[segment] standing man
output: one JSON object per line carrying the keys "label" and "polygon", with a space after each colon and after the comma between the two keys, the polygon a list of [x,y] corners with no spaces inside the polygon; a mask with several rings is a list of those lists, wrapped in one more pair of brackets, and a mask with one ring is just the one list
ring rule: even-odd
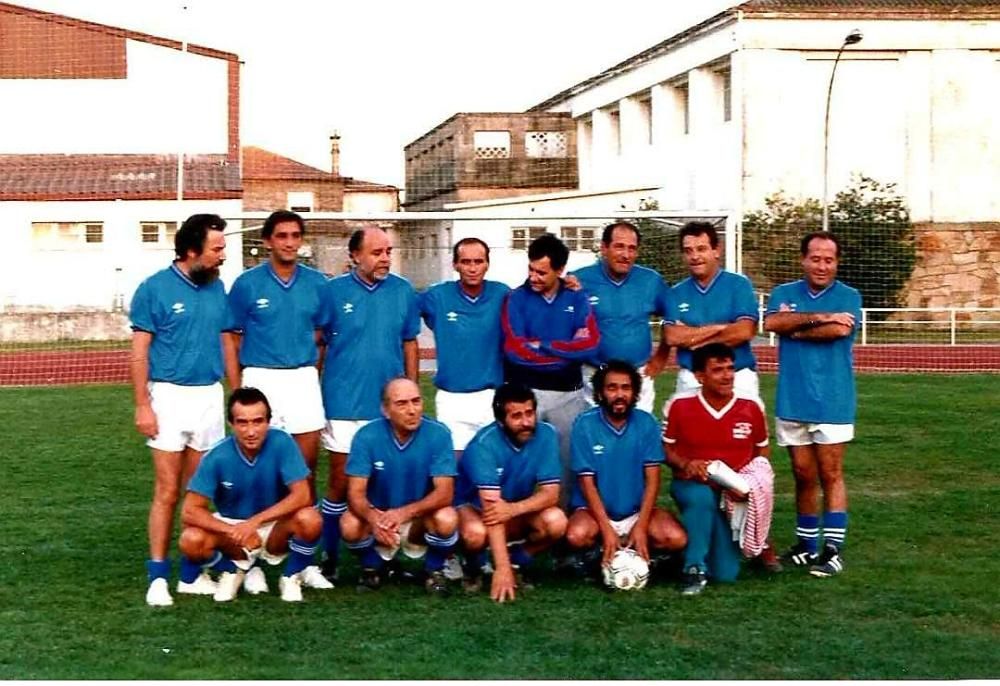
{"label": "standing man", "polygon": [[641,379],[637,370],[628,362],[613,360],[598,369],[593,378],[595,407],[581,414],[572,427],[572,465],[576,478],[571,505],[574,510],[567,529],[567,541],[572,549],[582,551],[594,547],[600,538],[603,563],[608,563],[621,546],[630,547],[648,561],[652,549],[666,552],[683,549],[687,539],[684,530],[670,513],[655,506],[660,486],[660,466],[663,461],[658,423],[652,415],[636,408]]}
{"label": "standing man", "polygon": [[451,430],[456,453],[459,457],[476,432],[493,422],[492,402],[494,390],[503,382],[503,337],[500,321],[503,302],[510,289],[504,284],[484,279],[489,266],[489,247],[479,238],[464,238],[453,247],[453,266],[460,278],[456,281],[447,281],[432,286],[420,296],[420,312],[428,327],[434,332],[437,366],[434,382],[436,389],[436,417]]}
{"label": "standing man", "polygon": [[469,445],[459,465],[459,476],[456,497],[460,522],[460,535],[466,558],[466,589],[473,593],[481,588],[486,545],[492,550],[494,572],[489,596],[496,601],[514,600],[517,583],[515,568],[522,569],[530,565],[535,556],[560,539],[566,531],[566,516],[558,507],[561,471],[558,455],[558,437],[551,425],[537,422],[535,397],[530,389],[520,384],[506,383],[496,391],[492,404],[495,422],[479,431]]}
{"label": "standing man", "polygon": [[[167,585],[172,567],[168,555],[177,499],[205,451],[224,436],[222,375],[223,371],[222,333],[231,328],[225,292],[217,276],[225,258],[224,220],[213,214],[194,214],[185,221],[175,235],[175,258],[171,266],[150,276],[138,286],[130,306],[132,334],[130,371],[135,403],[135,424],[151,449],[154,471],[154,490],[148,525],[149,545],[147,605],[168,607],[173,602]],[[206,577],[200,586],[205,587],[212,582]]]}
{"label": "standing man", "polygon": [[404,375],[415,382],[418,374],[418,336],[420,324],[416,293],[407,280],[389,272],[392,248],[389,237],[382,229],[373,227],[355,231],[350,238],[348,248],[354,269],[329,281],[324,292],[324,321],[323,336],[327,349],[321,376],[323,402],[327,421],[322,437],[323,445],[330,451],[331,463],[326,493],[321,505],[326,556],[321,571],[332,582],[336,576],[340,536],[340,520],[347,507],[345,500],[347,485],[344,469],[355,433],[365,424],[381,415],[380,396],[383,388],[391,379]]}
{"label": "standing man", "polygon": [[691,275],[671,288],[668,317],[664,321],[662,341],[654,360],[647,364],[647,374],[653,375],[662,369],[667,360],[670,345],[677,347],[677,363],[680,368],[677,378],[675,394],[696,390],[699,386],[692,367],[692,355],[694,350],[709,343],[723,343],[733,348],[735,354],[736,392],[754,398],[760,398],[756,364],[750,345],[755,334],[759,317],[758,306],[751,283],[745,276],[721,269],[719,239],[715,228],[707,222],[690,222],[681,229],[679,239],[683,258]]}
{"label": "standing man", "polygon": [[[646,364],[650,359],[652,351],[650,316],[666,317],[668,312],[669,290],[665,281],[656,271],[636,264],[642,237],[637,227],[628,221],[617,221],[604,228],[600,248],[601,258],[594,264],[577,270],[574,274],[587,294],[596,317],[601,336],[600,345],[593,362],[599,365],[614,359],[626,361],[638,369],[642,379],[641,389],[635,389],[638,394],[637,408],[652,413],[654,404],[654,375],[647,373]],[[585,390],[588,400],[595,397],[591,383],[595,367],[584,366]],[[658,374],[664,368],[662,364],[652,368]]]}
{"label": "standing man", "polygon": [[426,588],[432,595],[445,595],[449,592],[442,568],[458,540],[458,515],[452,506],[456,465],[450,433],[445,426],[422,415],[423,407],[419,386],[408,378],[395,378],[385,386],[382,405],[384,417],[366,424],[356,434],[347,463],[349,511],[343,516],[342,531],[347,546],[358,555],[362,569],[359,590],[376,590],[381,587],[383,566],[401,550],[409,557],[425,556]]}
{"label": "standing man", "polygon": [[[600,339],[596,320],[584,291],[568,289],[561,278],[570,253],[562,241],[552,234],[544,234],[530,243],[528,251],[528,280],[508,295],[502,310],[506,380],[520,383],[534,390],[538,404],[538,418],[553,425],[559,434],[561,460],[563,467],[563,485],[568,489],[571,480],[570,463],[570,431],[576,416],[588,406],[582,391],[581,363],[596,354]],[[564,490],[562,499],[568,498]]]}
{"label": "standing man", "polygon": [[[321,333],[323,311],[320,303],[328,279],[321,273],[297,262],[306,225],[298,214],[280,209],[266,219],[260,235],[270,254],[268,261],[241,274],[235,281],[229,293],[229,301],[236,329],[226,350],[226,366],[230,389],[248,386],[260,389],[270,401],[272,425],[290,433],[298,445],[310,471],[310,489],[315,497],[314,483],[320,436],[325,420],[317,366],[319,359],[318,341]],[[306,587],[328,589],[334,586],[311,564],[299,576]],[[248,573],[245,583],[250,591],[267,592],[266,581],[261,568],[255,567]]]}
{"label": "standing man", "polygon": [[[764,329],[780,335],[778,387],[776,397],[776,431],[778,444],[788,448],[795,477],[798,543],[784,557],[794,566],[809,566],[811,575],[827,578],[844,570],[841,555],[847,527],[847,498],[842,464],[847,443],[853,439],[856,408],[856,394],[853,367],[853,342],[861,317],[861,293],[836,279],[840,253],[838,237],[825,231],[805,235],[800,246],[804,279],[781,285],[770,294]],[[819,555],[819,489],[824,497],[823,527],[824,549]]]}
{"label": "standing man", "polygon": [[207,564],[222,572],[214,596],[216,602],[228,602],[236,597],[245,573],[259,557],[274,566],[289,556],[279,584],[282,601],[302,602],[302,571],[311,565],[323,522],[314,508],[307,478],[310,472],[295,441],[283,430],[270,428],[271,410],[266,397],[259,389],[245,387],[234,390],[229,399],[227,415],[233,433],[209,451],[190,482],[181,513],[185,527],[178,543],[184,557],[180,584],[196,583],[202,565]]}
{"label": "standing man", "polygon": [[[760,401],[737,396],[734,390],[736,375],[733,350],[723,343],[711,343],[696,349],[692,357],[693,370],[701,387],[698,391],[673,398],[666,408],[662,439],[667,462],[673,469],[671,493],[679,507],[688,542],[684,554],[684,578],[682,590],[683,595],[697,595],[704,589],[710,576],[714,581],[734,582],[740,570],[741,548],[733,539],[733,529],[724,511],[720,509],[721,488],[709,480],[708,466],[714,460],[720,460],[734,471],[742,470],[756,457],[769,458],[769,441],[765,417]],[[746,500],[745,496],[736,491],[729,491],[733,499]],[[773,496],[773,472],[771,478]]]}

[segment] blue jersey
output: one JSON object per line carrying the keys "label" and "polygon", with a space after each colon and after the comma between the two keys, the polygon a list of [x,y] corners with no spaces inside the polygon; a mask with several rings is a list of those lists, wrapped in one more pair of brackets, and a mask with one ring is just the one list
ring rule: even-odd
{"label": "blue jersey", "polygon": [[783,306],[789,311],[802,313],[815,312],[849,312],[855,316],[855,330],[850,336],[823,341],[799,340],[784,336],[780,338],[778,352],[779,372],[776,399],[776,416],[782,419],[814,423],[854,424],[856,409],[856,395],[853,367],[853,343],[857,328],[861,322],[861,294],[838,280],[819,293],[812,293],[804,279],[775,287],[769,298],[767,314],[779,312]]}
{"label": "blue jersey", "polygon": [[510,289],[504,284],[486,280],[478,297],[473,298],[466,294],[457,280],[435,284],[420,296],[419,305],[421,314],[428,327],[434,331],[437,365],[434,383],[437,388],[450,392],[463,393],[498,387],[503,381],[502,332],[500,319],[504,298]]}
{"label": "blue jersey", "polygon": [[285,282],[275,273],[269,261],[240,274],[229,292],[229,300],[235,327],[242,332],[239,359],[242,366],[286,369],[316,365],[318,358],[315,331],[321,328],[321,298],[327,279],[322,273],[305,266],[298,265],[289,281]]}
{"label": "blue jersey", "polygon": [[512,443],[499,423],[494,422],[478,431],[466,448],[459,463],[459,471],[455,500],[455,505],[470,504],[480,510],[482,506],[479,496],[479,489],[498,490],[505,501],[516,502],[530,497],[539,485],[560,483],[562,470],[559,458],[559,445],[556,430],[548,423],[538,422],[534,436],[524,445],[519,447]]}
{"label": "blue jersey", "polygon": [[652,347],[650,324],[650,315],[667,316],[669,289],[658,272],[635,264],[622,281],[617,281],[609,274],[604,259],[574,272],[587,294],[596,317],[601,336],[599,349],[593,361],[598,365],[613,359],[624,360],[637,367],[644,365],[651,355]]}
{"label": "blue jersey", "polygon": [[381,393],[385,383],[404,374],[402,342],[416,339],[421,327],[416,294],[409,281],[390,273],[385,280],[367,284],[352,271],[328,281],[324,289],[324,338],[328,347],[322,371],[321,383],[324,407],[327,419],[348,420],[374,419],[381,416]]}
{"label": "blue jersey", "polygon": [[[652,465],[659,466],[663,461],[660,427],[651,414],[636,408],[632,411],[626,424],[621,430],[614,428],[605,417],[603,409],[596,406],[578,416],[573,425],[571,436],[571,469],[578,476],[593,475],[599,495],[610,519],[617,520],[627,518],[640,510],[645,486],[645,467]],[[573,485],[571,507],[586,507],[586,502],[577,479]]]}
{"label": "blue jersey", "polygon": [[504,304],[501,318],[504,333],[505,373],[507,380],[520,382],[532,388],[547,390],[569,391],[582,387],[581,364],[594,356],[601,340],[596,321],[585,292],[568,290],[562,283],[551,301],[535,291],[526,283],[509,293]]}
{"label": "blue jersey", "polygon": [[436,477],[455,477],[456,463],[450,431],[437,421],[424,417],[416,431],[402,445],[397,439],[388,420],[384,418],[375,420],[365,425],[355,434],[345,468],[346,475],[367,478],[367,497],[372,506],[382,510],[398,508],[420,500],[433,490],[432,479]]}
{"label": "blue jersey", "polygon": [[[673,286],[665,325],[675,324],[696,327],[714,324],[727,324],[742,320],[749,320],[756,323],[759,318],[758,304],[751,283],[745,276],[720,269],[707,287],[702,287],[694,277],[688,277]],[[748,341],[733,348],[735,356],[734,364],[737,371],[746,368],[755,370],[757,365]],[[692,353],[689,349],[677,348],[677,363],[681,368],[692,370]]]}
{"label": "blue jersey", "polygon": [[271,428],[266,435],[260,451],[254,460],[250,460],[242,453],[233,435],[222,440],[205,454],[188,485],[188,490],[202,495],[212,500],[218,513],[229,518],[248,519],[281,501],[287,496],[290,484],[307,479],[309,470],[295,440],[282,430]]}
{"label": "blue jersey", "polygon": [[149,380],[188,386],[201,386],[214,384],[222,378],[224,371],[221,340],[221,332],[233,329],[223,284],[217,279],[200,287],[192,281],[174,264],[154,274],[142,282],[134,293],[130,307],[131,329],[153,334],[149,350]]}

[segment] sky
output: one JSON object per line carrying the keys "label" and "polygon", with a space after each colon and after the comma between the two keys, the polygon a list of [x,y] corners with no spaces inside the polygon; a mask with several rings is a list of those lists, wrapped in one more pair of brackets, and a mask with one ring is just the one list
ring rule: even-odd
{"label": "sky", "polygon": [[457,112],[522,111],[730,6],[736,0],[617,0],[601,3],[577,0],[507,0],[498,3],[475,0],[393,0],[350,2],[341,0],[15,0],[15,4],[203,45],[238,54],[244,63],[241,74],[241,136],[243,145],[257,145],[319,168],[330,169],[329,136],[335,130],[341,135],[341,174],[355,178],[403,186],[403,147]]}

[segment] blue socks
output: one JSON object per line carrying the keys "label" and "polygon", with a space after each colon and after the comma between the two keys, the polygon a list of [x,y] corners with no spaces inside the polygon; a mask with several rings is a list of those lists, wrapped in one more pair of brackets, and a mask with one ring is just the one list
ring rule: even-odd
{"label": "blue socks", "polygon": [[424,537],[428,547],[425,562],[425,569],[429,572],[439,571],[443,568],[445,561],[453,551],[455,546],[458,541],[458,531],[447,537],[440,537],[430,533],[425,533]]}
{"label": "blue socks", "polygon": [[181,582],[190,584],[194,582],[201,574],[203,567],[202,563],[198,563],[193,561],[185,555],[181,556],[179,577]]}
{"label": "blue socks", "polygon": [[369,537],[353,543],[347,543],[347,547],[355,554],[356,554],[363,569],[380,569],[385,563],[375,548],[375,540],[373,536],[367,536]]}
{"label": "blue socks", "polygon": [[172,566],[169,558],[164,560],[147,560],[146,565],[148,580],[151,584],[156,579],[160,578],[169,579]]}
{"label": "blue socks", "polygon": [[529,566],[533,560],[533,556],[525,550],[523,544],[518,544],[509,547],[509,555],[512,565],[522,568]]}
{"label": "blue socks", "polygon": [[828,512],[824,512],[823,521],[824,544],[835,547],[838,551],[843,547],[845,541],[848,517],[847,512]]}
{"label": "blue socks", "polygon": [[286,563],[284,573],[285,576],[291,576],[301,571],[313,563],[313,558],[317,545],[316,541],[311,542],[306,542],[296,537],[292,537],[289,543],[289,557]]}
{"label": "blue socks", "polygon": [[323,529],[322,536],[324,549],[331,564],[335,567],[339,557],[339,547],[341,538],[340,521],[341,517],[347,510],[346,502],[335,502],[324,498],[321,502],[320,509],[323,521]]}
{"label": "blue socks", "polygon": [[796,533],[798,540],[810,554],[814,554],[818,553],[819,530],[819,517],[816,515],[810,515],[798,514],[796,520]]}

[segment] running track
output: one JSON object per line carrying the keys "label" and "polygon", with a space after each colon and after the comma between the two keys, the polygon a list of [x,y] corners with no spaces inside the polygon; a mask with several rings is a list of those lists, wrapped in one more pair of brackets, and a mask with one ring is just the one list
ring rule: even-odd
{"label": "running track", "polygon": [[[0,353],[0,386],[37,386],[87,384],[117,384],[128,383],[128,350],[84,351],[18,352]],[[1000,373],[1000,345],[857,345],[854,352],[856,369],[861,372],[893,372]],[[769,346],[755,346],[754,350],[758,360],[760,370],[764,372],[776,372],[776,348]],[[434,359],[434,350],[425,349],[420,351],[423,359]]]}

